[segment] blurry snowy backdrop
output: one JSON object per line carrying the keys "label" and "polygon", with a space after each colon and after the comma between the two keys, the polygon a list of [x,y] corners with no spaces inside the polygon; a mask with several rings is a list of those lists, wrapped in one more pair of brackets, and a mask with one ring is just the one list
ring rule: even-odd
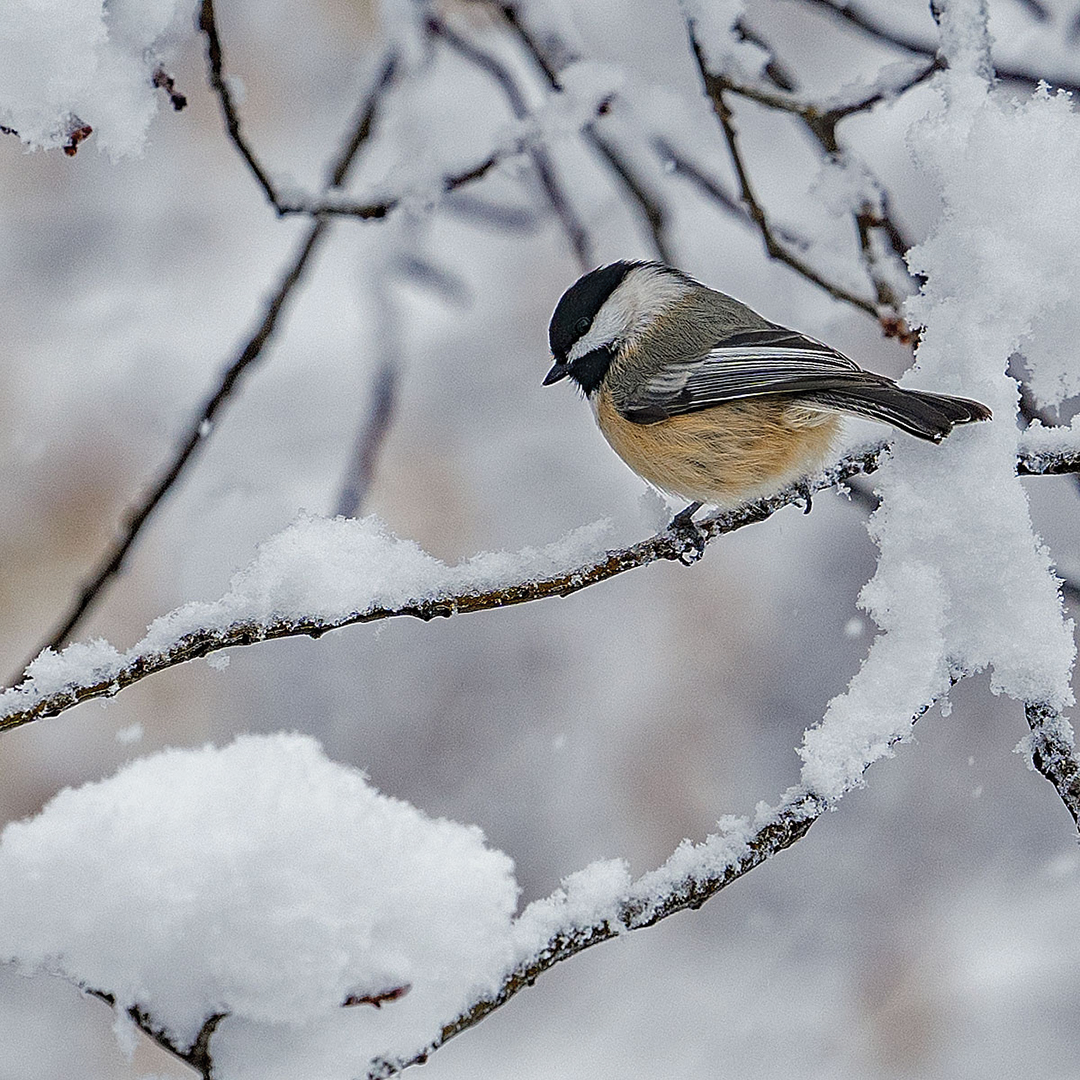
{"label": "blurry snowy backdrop", "polygon": [[[388,405],[363,508],[443,560],[550,543],[579,525],[610,518],[612,546],[650,535],[668,512],[603,444],[586,407],[563,388],[545,389],[547,319],[561,292],[587,267],[619,258],[666,258],[702,280],[896,378],[911,365],[911,348],[881,331],[918,283],[901,273],[886,228],[872,228],[864,251],[850,209],[866,190],[887,190],[890,222],[919,243],[941,215],[940,195],[910,151],[912,127],[941,97],[930,70],[939,30],[921,0],[869,0],[847,21],[825,0],[753,0],[742,6],[599,0],[494,5],[320,0],[221,0],[216,11],[230,87],[247,137],[286,203],[315,193],[393,45],[400,60],[346,189],[359,202],[401,197],[385,219],[335,218],[266,349],[208,430],[198,456],[152,518],[124,566],[74,636],[130,646],[154,617],[191,599],[217,599],[260,542],[306,513],[335,514],[382,387]],[[721,816],[775,800],[800,775],[795,746],[857,672],[875,631],[855,601],[877,562],[864,501],[824,492],[808,517],[793,508],[714,543],[694,568],[658,563],[563,599],[444,620],[387,622],[216,654],[2,737],[3,820],[34,814],[54,795],[162,748],[225,744],[242,732],[300,731],[425,813],[475,825],[515,862],[523,903],[550,893],[564,876],[599,858],[626,857],[635,875],[661,863],[683,838],[701,839]],[[1073,825],[1055,792],[1012,751],[1027,730],[1022,707],[979,676],[956,687],[948,717],[932,709],[906,744],[803,840],[704,906],[566,962],[431,1059],[424,1076],[591,1077],[1068,1077],[1080,1074],[1079,864]],[[10,684],[41,645],[256,324],[311,221],[276,214],[226,134],[191,3],[107,4],[108,9],[159,11],[164,68],[188,107],[124,105],[124,85],[102,93],[104,122],[70,156],[58,148],[30,153],[11,133],[0,137],[4,411],[0,465],[0,662]],[[108,1008],[58,980],[0,969],[0,1078],[191,1076],[145,1039],[125,1058]],[[830,289],[764,253],[761,233],[739,208],[739,181],[687,39],[686,13],[696,15],[709,61],[741,80],[810,102],[884,100],[842,122],[845,168],[824,168],[821,145],[798,117],[737,93],[727,95],[754,191],[788,252],[813,267]],[[1080,85],[1080,9],[1074,0],[990,0],[999,94],[1029,101],[1039,80]],[[1062,572],[1079,574],[1077,486],[1068,476],[1024,480],[1035,526]],[[56,31],[72,54],[57,63],[76,81],[87,44],[75,12],[89,3],[58,6]],[[1015,168],[1043,171],[1038,157],[1016,163],[1001,144],[1000,173],[966,178],[975,205]],[[1080,237],[1074,189],[1036,209],[1041,220]],[[20,41],[24,66],[40,65],[12,3],[0,17],[0,40]],[[518,18],[560,73],[558,96],[513,24]],[[483,176],[444,196],[441,184],[496,154]],[[515,153],[520,142],[547,147],[548,188],[535,153]],[[720,31],[739,17],[743,43],[722,48]],[[1075,265],[1059,269],[1076,296]]]}

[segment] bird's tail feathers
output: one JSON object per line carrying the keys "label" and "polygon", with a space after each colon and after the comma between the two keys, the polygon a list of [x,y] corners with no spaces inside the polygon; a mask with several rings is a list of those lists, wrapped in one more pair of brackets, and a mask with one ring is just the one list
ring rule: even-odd
{"label": "bird's tail feathers", "polygon": [[808,396],[821,405],[892,424],[912,435],[937,443],[949,434],[955,425],[991,419],[992,414],[990,409],[978,402],[968,399],[902,388],[889,381],[882,380],[879,384],[821,391]]}

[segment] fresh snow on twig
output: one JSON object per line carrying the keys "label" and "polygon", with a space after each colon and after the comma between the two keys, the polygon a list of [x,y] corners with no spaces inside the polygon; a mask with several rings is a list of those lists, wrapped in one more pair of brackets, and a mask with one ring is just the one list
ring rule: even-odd
{"label": "fresh snow on twig", "polygon": [[73,129],[85,124],[93,128],[96,144],[115,158],[139,153],[163,96],[153,85],[153,75],[169,58],[179,40],[193,32],[195,0],[38,0],[34,4],[13,1],[0,5],[0,125],[13,129],[28,146],[48,149],[67,145]]}
{"label": "fresh snow on twig", "polygon": [[217,601],[192,601],[153,621],[144,638],[124,652],[103,640],[72,645],[58,653],[48,649],[29,665],[25,681],[0,695],[0,715],[32,706],[39,699],[72,686],[110,681],[134,659],[164,652],[191,633],[226,629],[239,622],[260,624],[317,619],[328,622],[380,608],[394,608],[451,593],[484,592],[539,577],[571,572],[600,550],[600,539],[609,527],[606,520],[576,529],[554,544],[515,552],[480,553],[452,567],[423,551],[415,542],[397,537],[374,515],[359,520],[302,515],[289,527],[263,543],[251,564],[236,574],[227,593]]}
{"label": "fresh snow on twig", "polygon": [[[176,749],[135,761],[111,778],[59,793],[36,818],[7,825],[0,839],[0,956],[113,995],[120,1009],[138,1005],[184,1049],[211,1015],[230,1014],[214,1035],[215,1077],[356,1076],[356,1062],[430,1038],[444,1019],[496,988],[514,956],[510,929],[518,891],[510,858],[487,847],[479,829],[425,816],[407,803],[380,795],[356,769],[330,762],[308,736],[242,736],[226,748]],[[396,994],[378,1010],[363,1001]]]}

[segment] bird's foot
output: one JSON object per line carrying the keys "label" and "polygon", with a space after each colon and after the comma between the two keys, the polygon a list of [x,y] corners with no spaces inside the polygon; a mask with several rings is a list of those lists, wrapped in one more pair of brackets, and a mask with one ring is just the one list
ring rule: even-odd
{"label": "bird's foot", "polygon": [[804,515],[809,514],[812,509],[812,491],[810,483],[808,479],[804,479],[796,484],[796,490],[802,498]]}
{"label": "bird's foot", "polygon": [[704,553],[708,537],[704,529],[692,520],[694,514],[701,506],[701,502],[694,502],[674,516],[668,528],[676,543],[678,560],[685,565],[689,566],[701,559]]}

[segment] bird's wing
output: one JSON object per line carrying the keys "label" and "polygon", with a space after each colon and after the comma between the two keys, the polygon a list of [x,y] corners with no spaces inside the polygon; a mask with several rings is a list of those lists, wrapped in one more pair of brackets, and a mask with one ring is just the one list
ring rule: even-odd
{"label": "bird's wing", "polygon": [[773,326],[740,331],[722,339],[706,354],[683,361],[668,362],[661,371],[642,381],[627,398],[616,403],[620,413],[633,422],[647,423],[749,397],[778,394],[808,393],[852,387],[855,382],[880,382],[883,378],[864,371],[847,357],[816,340],[781,327]]}

